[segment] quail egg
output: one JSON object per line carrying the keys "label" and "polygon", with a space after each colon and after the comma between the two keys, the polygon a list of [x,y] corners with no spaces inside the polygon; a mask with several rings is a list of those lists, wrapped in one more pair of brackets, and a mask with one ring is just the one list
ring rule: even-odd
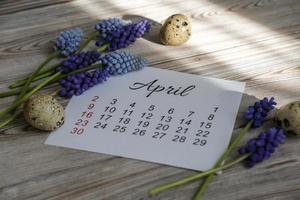
{"label": "quail egg", "polygon": [[47,94],[38,94],[33,96],[24,104],[23,111],[25,119],[29,124],[36,128],[41,130],[50,131],[54,130],[63,125],[64,121],[64,109],[62,105],[52,96]]}
{"label": "quail egg", "polygon": [[300,101],[294,101],[296,102],[292,102],[283,106],[278,110],[276,111],[274,119],[277,124],[281,127],[286,130],[287,133],[291,133],[293,134],[300,135]]}
{"label": "quail egg", "polygon": [[188,17],[182,14],[177,14],[170,16],[165,22],[162,27],[160,33],[160,39],[163,44],[170,45],[180,45],[186,42],[190,38],[191,34],[191,23],[188,18]]}

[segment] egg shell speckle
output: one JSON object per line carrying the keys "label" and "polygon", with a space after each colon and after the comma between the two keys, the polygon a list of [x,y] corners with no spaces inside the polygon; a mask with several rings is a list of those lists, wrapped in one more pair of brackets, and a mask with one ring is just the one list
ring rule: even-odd
{"label": "egg shell speckle", "polygon": [[296,134],[296,135],[300,135],[300,101],[294,101],[296,102],[292,102],[283,106],[278,110],[277,110],[275,114],[274,121],[281,127],[286,130],[287,133]]}
{"label": "egg shell speckle", "polygon": [[188,18],[188,17],[182,14],[176,14],[171,16],[165,21],[165,22],[161,29],[160,34],[160,39],[163,44],[170,45],[180,45],[188,41],[191,35],[191,23]]}
{"label": "egg shell speckle", "polygon": [[24,116],[26,121],[31,125],[36,128],[41,130],[50,131],[54,130],[63,125],[64,121],[64,109],[62,105],[52,96],[47,94],[37,94],[29,99],[24,105],[23,110]]}

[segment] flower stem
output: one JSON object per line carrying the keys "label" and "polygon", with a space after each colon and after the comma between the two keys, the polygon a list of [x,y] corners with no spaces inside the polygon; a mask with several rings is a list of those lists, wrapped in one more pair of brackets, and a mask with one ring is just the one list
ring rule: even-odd
{"label": "flower stem", "polygon": [[[8,90],[10,91],[0,93],[0,98],[3,98],[13,96],[20,94],[20,89],[15,89],[13,90]],[[31,86],[27,91],[31,90],[32,88]]]}
{"label": "flower stem", "polygon": [[18,112],[14,112],[14,114],[13,114],[8,118],[0,124],[0,129],[6,126],[7,125],[19,116],[22,112],[20,111]]}
{"label": "flower stem", "polygon": [[[29,92],[22,96],[18,95],[21,97],[19,98],[18,98],[5,110],[1,112],[0,113],[0,118],[2,118],[10,112],[13,111],[24,102],[30,98],[28,97],[30,97],[40,89],[44,87],[46,85],[51,81],[58,77],[61,73],[62,72],[57,72],[57,73],[51,76],[36,86],[31,90]],[[26,89],[25,93],[27,91]]]}
{"label": "flower stem", "polygon": [[219,171],[222,170],[229,168],[234,165],[246,159],[249,155],[250,154],[245,154],[237,159],[225,165],[215,168],[211,169],[207,171],[195,174],[171,183],[161,185],[152,189],[148,191],[148,195],[151,196],[155,195],[166,190],[186,184],[190,182],[194,181],[211,174]]}
{"label": "flower stem", "polygon": [[[54,72],[53,70],[58,67],[61,63],[57,63],[57,64],[52,65],[49,67],[45,69],[40,70],[40,71],[37,75],[32,81],[33,82],[37,81],[38,80],[42,79],[51,75],[55,73]],[[29,78],[30,77],[26,77],[24,78],[16,81],[10,85],[9,86],[10,89],[13,89],[24,85]]]}
{"label": "flower stem", "polygon": [[95,31],[91,33],[84,42],[85,43],[81,43],[83,44],[77,49],[76,53],[78,53],[82,51],[89,43],[90,41],[97,37],[98,33],[99,35],[98,31]]}
{"label": "flower stem", "polygon": [[102,46],[95,49],[99,52],[104,52],[107,48],[109,45],[109,43],[107,43]]}
{"label": "flower stem", "polygon": [[[253,122],[254,121],[251,121],[247,123],[247,124],[238,134],[238,135],[235,139],[229,146],[229,147],[223,154],[219,159],[213,168],[220,167],[227,157],[235,150],[237,146],[248,131],[250,129]],[[212,174],[207,177],[206,177],[204,181],[198,190],[195,194],[193,198],[195,200],[200,200],[205,190],[213,179],[215,175],[216,174]]]}
{"label": "flower stem", "polygon": [[[42,79],[50,76],[55,73],[54,69],[58,67],[61,63],[56,63],[58,64],[55,64],[46,69],[40,71],[36,77],[31,81],[34,82],[35,82]],[[9,86],[10,89],[12,89],[20,87],[24,85],[28,79],[30,77],[26,77],[26,78],[16,81],[10,85]],[[104,52],[107,48],[109,45],[108,43],[96,49],[99,52]]]}
{"label": "flower stem", "polygon": [[[102,65],[100,64],[94,64],[96,65],[92,65],[88,67],[83,68],[76,70],[75,70],[72,72],[68,74],[62,74],[54,79],[44,86],[44,87],[52,84],[57,82],[59,80],[63,78],[65,78],[70,75],[76,74],[86,71],[102,67]],[[16,90],[11,90],[7,92],[0,93],[0,98],[1,98],[17,95],[20,93],[20,89],[14,89]],[[34,88],[32,87],[31,87],[26,90],[29,91]]]}
{"label": "flower stem", "polygon": [[[6,110],[0,113],[0,118],[1,118],[10,112],[14,110],[25,101],[33,94],[39,90],[43,88],[48,85],[50,85],[57,82],[59,80],[63,78],[66,78],[67,76],[83,72],[102,67],[102,64],[96,64],[88,67],[82,68],[74,71],[68,74],[61,74],[61,72],[57,72],[57,73],[48,78],[38,85],[34,87],[28,88],[28,91],[31,91],[27,94],[31,94],[31,95],[27,97],[27,95],[26,95],[22,98],[23,100],[19,102],[15,102]],[[11,122],[17,117],[20,115],[20,112],[14,112],[14,114],[9,117],[4,121],[1,123],[0,124],[0,128],[2,128]],[[16,91],[10,91],[7,93],[15,92],[20,93],[20,90]]]}
{"label": "flower stem", "polygon": [[[25,79],[14,82],[13,84],[8,87],[11,89],[12,89],[24,86],[28,79],[28,77],[26,78]],[[42,74],[37,75],[32,81],[32,82],[36,82],[37,81],[45,78],[50,76],[54,74],[55,73],[50,71]]]}
{"label": "flower stem", "polygon": [[75,70],[67,74],[63,74],[58,77],[49,83],[51,84],[56,82],[61,79],[68,77],[68,76],[76,74],[87,71],[98,68],[102,67],[102,64],[96,64],[83,68]]}
{"label": "flower stem", "polygon": [[27,90],[29,87],[32,81],[44,66],[50,62],[53,58],[57,57],[60,53],[61,52],[57,51],[53,53],[48,56],[45,61],[40,64],[37,68],[31,75],[28,79],[25,84],[22,88],[20,93],[16,100],[17,102],[18,100],[18,99],[23,97],[27,91]]}

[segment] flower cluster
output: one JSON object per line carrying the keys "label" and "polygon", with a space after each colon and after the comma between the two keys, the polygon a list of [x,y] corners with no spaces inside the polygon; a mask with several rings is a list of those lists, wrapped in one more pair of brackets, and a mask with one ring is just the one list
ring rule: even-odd
{"label": "flower cluster", "polygon": [[101,46],[106,43],[109,44],[108,49],[109,51],[113,51],[119,49],[124,48],[135,42],[137,38],[139,38],[143,36],[150,28],[150,24],[147,20],[143,20],[139,22],[135,23],[130,23],[127,21],[119,19],[114,18],[112,19],[104,20],[95,26],[95,28],[99,33],[99,37],[97,43],[96,41],[96,46]]}
{"label": "flower cluster", "polygon": [[67,56],[66,57],[72,54],[77,50],[80,45],[81,40],[82,42],[83,36],[83,31],[79,28],[73,28],[75,29],[71,29],[61,32],[55,41],[55,47],[54,45],[55,50],[59,50],[63,56]]}
{"label": "flower cluster", "polygon": [[118,75],[137,70],[141,69],[147,65],[147,61],[145,58],[136,56],[124,51],[119,51],[108,53],[101,57],[99,52],[94,51],[87,52],[82,52],[78,54],[71,56],[67,59],[61,63],[61,65],[55,70],[68,74],[73,71],[82,68],[87,67],[93,64],[101,64],[103,70],[97,69],[93,71],[86,72],[82,72],[78,74],[70,75],[66,78],[59,81],[61,88],[59,94],[62,97],[71,97],[74,95],[81,95],[85,91],[99,83],[103,82],[111,75]]}
{"label": "flower cluster", "polygon": [[78,69],[86,67],[100,60],[100,53],[96,51],[88,51],[86,52],[82,52],[71,56],[66,59],[67,60],[62,61],[60,66],[56,68],[56,71],[60,71],[64,73],[64,74],[68,74],[68,73]]}
{"label": "flower cluster", "polygon": [[112,52],[101,57],[101,61],[103,65],[103,67],[108,69],[109,73],[112,75],[119,75],[124,74],[128,72],[135,71],[144,68],[148,63],[146,59],[145,58],[136,56],[124,51],[115,51],[117,52]]}
{"label": "flower cluster", "polygon": [[[67,78],[60,80],[59,84],[62,88],[58,94],[62,97],[71,97],[74,95],[79,95],[88,89],[99,83],[105,81],[108,76],[108,71],[106,70],[100,71],[102,70],[98,69],[91,72],[84,72],[74,75],[69,75]],[[86,52],[82,52],[78,54],[70,56],[66,60],[62,61],[60,66],[55,71],[60,71],[65,74],[68,74],[73,71],[79,69],[90,66],[100,60],[100,53],[96,51],[90,51]]]}
{"label": "flower cluster", "polygon": [[278,104],[274,101],[274,97],[270,98],[270,101],[269,99],[265,97],[264,99],[257,102],[255,102],[254,106],[249,106],[247,110],[245,115],[245,119],[246,119],[248,123],[249,121],[253,120],[252,128],[257,128],[261,126],[263,121],[270,111],[274,109],[274,105]]}
{"label": "flower cluster", "polygon": [[59,92],[60,97],[65,97],[69,98],[75,95],[77,96],[82,94],[85,91],[96,85],[105,81],[106,81],[109,76],[108,70],[104,69],[103,70],[99,69],[96,69],[96,70],[88,72],[84,72],[77,74],[68,76],[66,79],[63,79],[59,82],[62,88]]}
{"label": "flower cluster", "polygon": [[95,25],[95,29],[98,31],[99,31],[100,36],[105,37],[110,33],[115,31],[124,26],[131,23],[131,21],[127,20],[125,20],[117,18],[110,18],[108,19],[102,20],[101,22]]}
{"label": "flower cluster", "polygon": [[265,132],[261,132],[258,137],[253,139],[249,140],[246,146],[239,149],[239,153],[242,155],[250,153],[249,157],[247,159],[247,165],[248,167],[252,167],[257,163],[261,162],[266,159],[270,158],[271,154],[275,152],[275,149],[280,145],[278,144],[282,144],[285,142],[286,136],[284,133],[283,129],[274,128],[270,128]]}

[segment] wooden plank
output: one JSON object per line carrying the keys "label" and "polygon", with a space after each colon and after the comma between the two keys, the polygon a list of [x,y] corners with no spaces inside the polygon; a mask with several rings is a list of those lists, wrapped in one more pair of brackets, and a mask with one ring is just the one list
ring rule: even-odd
{"label": "wooden plank", "polygon": [[71,0],[54,0],[56,1],[46,0],[35,1],[27,0],[20,0],[16,1],[2,0],[0,6],[0,15],[12,14],[18,12],[20,12],[26,10],[34,9],[44,7],[56,4],[59,4],[70,1]]}

